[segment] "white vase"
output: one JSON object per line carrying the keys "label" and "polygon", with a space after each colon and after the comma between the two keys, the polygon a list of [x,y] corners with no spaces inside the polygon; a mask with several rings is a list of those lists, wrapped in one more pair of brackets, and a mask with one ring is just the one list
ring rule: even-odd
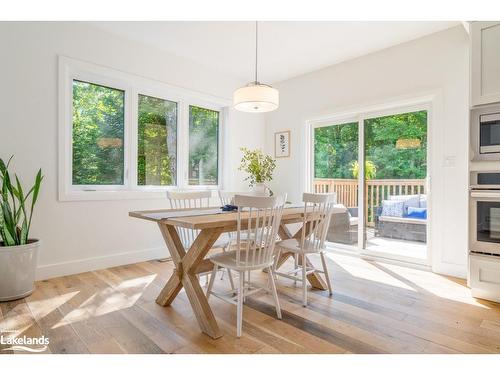
{"label": "white vase", "polygon": [[262,196],[269,196],[268,189],[264,183],[257,183],[253,186],[252,191],[255,195]]}
{"label": "white vase", "polygon": [[34,288],[34,284],[40,241],[36,239],[31,239],[26,245],[14,246],[2,246],[0,242],[0,301],[9,301],[26,297],[32,293]]}

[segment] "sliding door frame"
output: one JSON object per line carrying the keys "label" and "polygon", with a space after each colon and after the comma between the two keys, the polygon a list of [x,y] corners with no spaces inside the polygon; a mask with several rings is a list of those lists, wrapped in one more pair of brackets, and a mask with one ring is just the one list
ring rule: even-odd
{"label": "sliding door frame", "polygon": [[[346,250],[354,250],[358,255],[377,258],[388,258],[392,260],[412,263],[424,266],[432,266],[432,239],[431,235],[432,209],[432,187],[431,165],[432,161],[431,154],[433,120],[434,116],[433,109],[435,102],[436,95],[432,94],[403,100],[388,102],[378,105],[369,106],[352,110],[340,112],[306,121],[308,146],[306,156],[308,160],[305,179],[307,191],[313,191],[314,171],[314,129],[321,127],[340,125],[352,122],[358,122],[358,163],[359,167],[358,180],[358,238],[357,245],[349,245],[335,244],[335,247]],[[365,234],[366,230],[365,213],[365,191],[366,181],[364,177],[365,171],[365,121],[374,118],[419,111],[427,110],[427,139],[426,162],[427,166],[426,191],[428,206],[426,229],[427,234],[426,251],[426,256],[423,260],[381,252],[366,249]]]}

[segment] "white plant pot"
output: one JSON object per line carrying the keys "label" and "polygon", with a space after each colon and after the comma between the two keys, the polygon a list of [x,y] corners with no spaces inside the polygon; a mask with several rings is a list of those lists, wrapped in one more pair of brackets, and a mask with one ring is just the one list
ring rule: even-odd
{"label": "white plant pot", "polygon": [[40,241],[36,239],[28,240],[29,243],[25,245],[4,247],[0,242],[0,301],[9,301],[26,297],[32,293],[34,288],[34,283],[37,264],[38,252],[40,245]]}
{"label": "white plant pot", "polygon": [[252,190],[255,195],[262,196],[267,196],[268,194],[266,185],[263,183],[257,183],[253,186]]}

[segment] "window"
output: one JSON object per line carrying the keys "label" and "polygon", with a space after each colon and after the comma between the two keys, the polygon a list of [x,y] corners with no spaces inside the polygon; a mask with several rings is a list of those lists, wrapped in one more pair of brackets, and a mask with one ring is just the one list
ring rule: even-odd
{"label": "window", "polygon": [[189,106],[189,185],[218,185],[218,139],[219,117],[219,112],[195,106]]}
{"label": "window", "polygon": [[168,186],[176,184],[177,137],[177,103],[175,102],[144,95],[139,95],[138,100],[138,149],[137,170],[138,168],[137,181],[137,185],[147,185]]}
{"label": "window", "polygon": [[73,80],[73,131],[72,179],[73,185],[122,185],[124,181],[124,91],[86,82]]}
{"label": "window", "polygon": [[218,189],[222,177],[219,172],[223,166],[219,158],[225,115],[225,107],[231,105],[228,100],[194,92],[116,70],[60,56],[59,61],[59,199],[63,201],[72,200],[108,200],[123,199],[164,198],[166,189]]}

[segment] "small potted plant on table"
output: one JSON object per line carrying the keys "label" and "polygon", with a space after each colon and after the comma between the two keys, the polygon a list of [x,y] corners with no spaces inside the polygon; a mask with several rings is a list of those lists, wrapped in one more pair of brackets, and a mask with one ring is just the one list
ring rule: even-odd
{"label": "small potted plant on table", "polygon": [[249,174],[248,177],[245,178],[256,193],[266,194],[268,189],[271,196],[273,193],[264,183],[272,180],[272,176],[276,166],[276,161],[270,156],[264,154],[261,150],[257,149],[252,151],[247,148],[241,148],[243,155],[239,169]]}
{"label": "small potted plant on table", "polygon": [[12,179],[8,169],[12,156],[6,164],[0,157],[0,301],[8,301],[26,297],[33,292],[38,253],[40,241],[29,237],[34,207],[38,198],[41,184],[43,177],[40,169],[36,175],[34,184],[28,191],[24,190],[17,175]]}

